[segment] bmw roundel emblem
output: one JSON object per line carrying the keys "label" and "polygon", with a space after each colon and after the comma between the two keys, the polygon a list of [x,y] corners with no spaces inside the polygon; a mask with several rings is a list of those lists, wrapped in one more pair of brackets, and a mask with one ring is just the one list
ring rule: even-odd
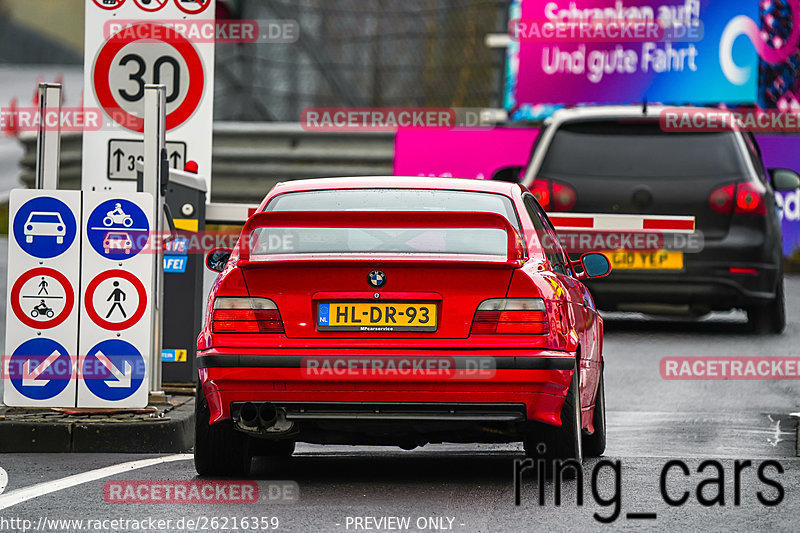
{"label": "bmw roundel emblem", "polygon": [[384,272],[378,270],[374,270],[369,273],[368,278],[368,282],[372,287],[376,288],[380,288],[384,286],[386,282],[386,276]]}

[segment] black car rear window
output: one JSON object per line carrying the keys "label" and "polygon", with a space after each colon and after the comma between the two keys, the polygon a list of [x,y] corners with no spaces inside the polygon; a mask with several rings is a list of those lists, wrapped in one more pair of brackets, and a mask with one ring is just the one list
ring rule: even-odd
{"label": "black car rear window", "polygon": [[566,124],[557,130],[540,171],[539,177],[589,176],[640,179],[645,178],[668,178],[673,179],[715,176],[743,176],[748,174],[734,135],[730,132],[664,132],[657,122],[647,121],[633,122],[600,121]]}
{"label": "black car rear window", "polygon": [[510,198],[500,194],[469,191],[460,191],[429,189],[337,189],[286,193],[274,197],[266,207],[265,211],[456,211],[497,213],[505,217],[516,229],[520,228],[516,211]]}

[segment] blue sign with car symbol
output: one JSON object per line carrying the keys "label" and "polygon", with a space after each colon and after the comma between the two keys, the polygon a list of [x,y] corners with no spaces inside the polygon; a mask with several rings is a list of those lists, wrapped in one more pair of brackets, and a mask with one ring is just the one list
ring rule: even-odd
{"label": "blue sign with car symbol", "polygon": [[77,232],[77,221],[70,208],[62,201],[52,197],[41,196],[30,200],[17,210],[13,222],[13,230],[15,239],[22,250],[34,257],[42,259],[50,259],[58,256],[65,252],[74,242]]}

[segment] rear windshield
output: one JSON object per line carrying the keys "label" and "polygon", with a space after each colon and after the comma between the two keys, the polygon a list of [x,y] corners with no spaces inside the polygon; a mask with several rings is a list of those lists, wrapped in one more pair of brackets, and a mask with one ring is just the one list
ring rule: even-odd
{"label": "rear windshield", "polygon": [[479,228],[347,228],[302,227],[304,228],[259,228],[254,231],[251,251],[252,255],[331,253],[338,254],[342,253],[443,254],[506,256],[508,239],[505,231],[501,229]]}
{"label": "rear windshield", "polygon": [[686,179],[715,176],[746,176],[746,168],[740,154],[734,134],[730,132],[691,132],[685,133],[663,132],[657,122],[622,123],[618,122],[600,121],[564,125],[556,131],[540,171],[539,177],[550,178],[556,177],[587,176],[641,179],[652,178]]}
{"label": "rear windshield", "polygon": [[266,207],[264,211],[447,211],[485,212],[499,214],[505,217],[515,228],[519,229],[519,222],[510,198],[499,194],[479,192],[420,189],[335,189],[333,190],[296,192],[279,195],[272,199]]}

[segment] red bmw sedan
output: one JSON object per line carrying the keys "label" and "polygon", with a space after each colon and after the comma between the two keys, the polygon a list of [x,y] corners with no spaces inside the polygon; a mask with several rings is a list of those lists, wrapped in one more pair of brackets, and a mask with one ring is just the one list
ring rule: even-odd
{"label": "red bmw sedan", "polygon": [[220,272],[209,297],[205,326],[198,338],[199,385],[197,389],[195,463],[199,475],[248,474],[252,456],[291,456],[297,441],[326,444],[395,445],[408,449],[431,443],[522,442],[529,457],[576,459],[601,454],[605,447],[605,410],[603,380],[603,325],[591,295],[580,280],[608,275],[610,262],[601,254],[585,254],[578,263],[569,261],[545,212],[526,188],[514,183],[432,178],[379,177],[302,180],[276,185],[246,224],[234,250],[218,249],[208,255],[207,266]]}

